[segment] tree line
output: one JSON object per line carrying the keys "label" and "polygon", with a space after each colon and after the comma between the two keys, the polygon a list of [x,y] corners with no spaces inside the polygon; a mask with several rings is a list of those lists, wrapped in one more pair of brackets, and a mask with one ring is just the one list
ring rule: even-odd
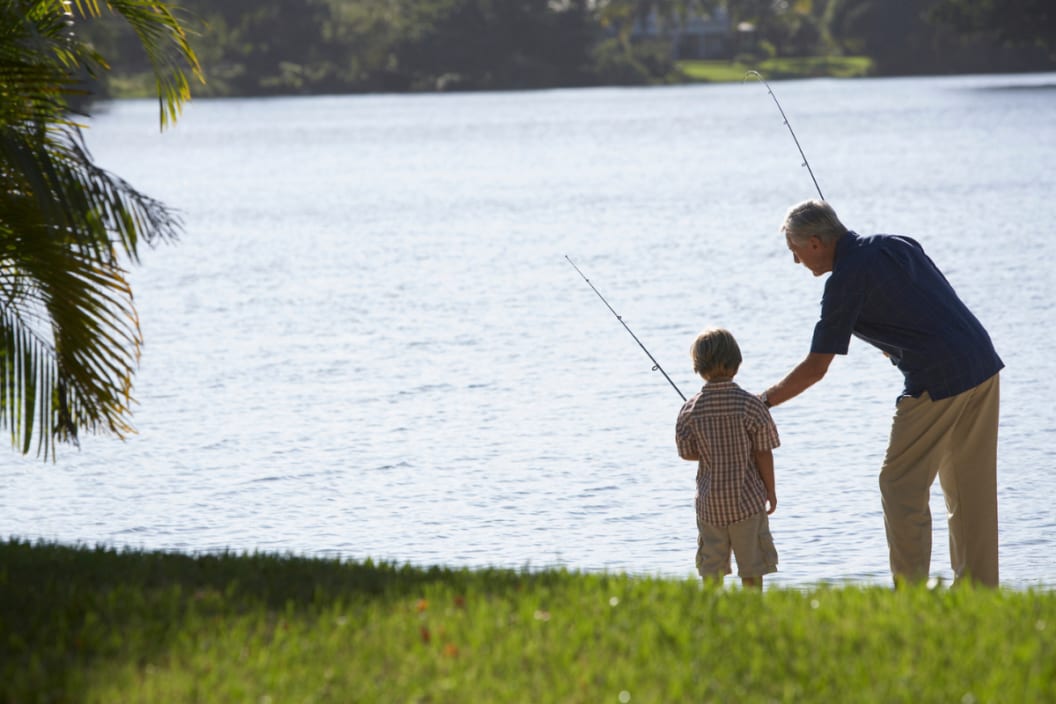
{"label": "tree line", "polygon": [[[639,38],[634,28],[648,18],[673,33],[695,16],[727,16],[730,29],[728,51],[721,58],[751,62],[774,57],[859,55],[871,58],[877,75],[893,75],[1028,70],[1055,67],[1056,30],[1042,0],[849,0],[223,0],[175,0],[174,5],[206,72],[207,82],[197,95],[252,95],[410,91],[516,89],[601,85],[640,85],[682,81],[670,40]],[[85,28],[92,43],[113,62],[114,74],[130,76],[147,70],[137,39],[116,18]]]}

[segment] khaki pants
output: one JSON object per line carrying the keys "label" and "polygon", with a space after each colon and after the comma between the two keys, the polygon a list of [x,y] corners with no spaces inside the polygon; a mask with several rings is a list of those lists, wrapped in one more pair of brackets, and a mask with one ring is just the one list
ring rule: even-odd
{"label": "khaki pants", "polygon": [[996,465],[999,407],[999,376],[995,375],[976,387],[951,398],[933,401],[926,392],[918,398],[904,397],[899,402],[894,416],[889,446],[879,478],[892,572],[895,578],[916,581],[927,579],[931,558],[932,528],[929,504],[930,488],[937,474],[945,497],[949,525],[950,561],[956,580],[967,578],[984,585],[998,586],[998,525],[996,487]]}

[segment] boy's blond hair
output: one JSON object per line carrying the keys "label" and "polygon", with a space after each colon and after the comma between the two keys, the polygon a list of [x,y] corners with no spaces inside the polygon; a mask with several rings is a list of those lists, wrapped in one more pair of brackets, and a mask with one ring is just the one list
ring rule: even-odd
{"label": "boy's blond hair", "polygon": [[725,376],[732,376],[736,374],[742,361],[742,355],[736,340],[729,331],[719,328],[711,328],[699,334],[691,348],[691,353],[694,371],[706,380],[716,377]]}

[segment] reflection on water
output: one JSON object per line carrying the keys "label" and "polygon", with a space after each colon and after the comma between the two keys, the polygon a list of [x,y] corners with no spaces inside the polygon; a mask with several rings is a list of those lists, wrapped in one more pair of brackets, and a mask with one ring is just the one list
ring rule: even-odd
{"label": "reflection on water", "polygon": [[[678,460],[672,438],[680,398],[563,257],[575,259],[685,393],[696,392],[687,348],[702,327],[722,324],[736,334],[746,358],[737,381],[755,392],[776,381],[807,351],[823,283],[792,263],[777,228],[788,205],[814,195],[812,182],[764,86],[750,83],[653,89],[603,89],[484,94],[195,101],[177,128],[159,136],[153,101],[118,103],[95,121],[88,140],[100,162],[183,212],[188,228],[181,244],[150,253],[133,277],[147,342],[137,386],[139,435],[125,443],[93,438],[51,467],[11,456],[0,481],[0,534],[194,551],[228,548],[464,565],[545,566],[684,576],[694,573],[693,465]],[[1014,586],[1056,583],[1056,521],[1042,499],[1056,491],[1055,413],[1041,400],[1056,396],[1047,351],[1053,347],[1052,221],[1056,220],[1056,100],[1051,75],[774,83],[824,193],[854,230],[910,234],[920,240],[990,331],[1004,360],[1000,484],[1003,579]],[[878,352],[857,342],[818,387],[774,411],[783,442],[775,457],[780,506],[771,523],[782,562],[772,585],[822,581],[887,582],[887,559],[876,478],[900,377]],[[949,578],[941,496],[936,486],[933,573]]]}

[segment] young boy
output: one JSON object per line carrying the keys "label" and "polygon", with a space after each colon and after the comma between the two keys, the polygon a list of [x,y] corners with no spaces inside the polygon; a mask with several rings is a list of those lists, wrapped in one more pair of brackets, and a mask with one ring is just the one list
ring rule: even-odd
{"label": "young boy", "polygon": [[679,454],[683,459],[697,461],[697,492],[695,502],[698,533],[697,568],[702,578],[719,582],[730,572],[730,552],[734,554],[743,586],[761,589],[763,575],[776,571],[778,558],[769,529],[768,514],[773,513],[777,506],[772,449],[780,445],[777,429],[764,402],[732,382],[742,360],[740,349],[731,333],[723,329],[710,329],[698,335],[691,349],[694,370],[706,381],[700,393],[688,400],[680,411],[676,425],[676,441]]}

